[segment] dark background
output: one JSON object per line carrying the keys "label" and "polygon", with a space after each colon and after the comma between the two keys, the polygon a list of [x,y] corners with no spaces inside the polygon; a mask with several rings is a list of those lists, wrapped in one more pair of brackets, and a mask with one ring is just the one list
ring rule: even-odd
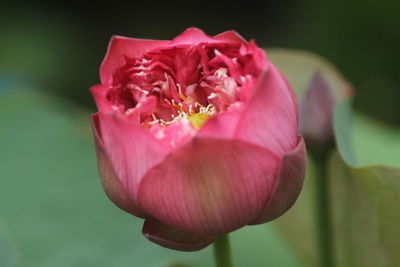
{"label": "dark background", "polygon": [[0,12],[0,90],[7,88],[9,83],[21,83],[59,95],[94,109],[94,105],[88,90],[90,86],[99,82],[98,69],[105,53],[108,41],[113,34],[144,38],[171,39],[190,26],[197,26],[211,35],[230,29],[235,29],[247,39],[255,39],[261,47],[287,47],[312,51],[326,58],[334,64],[356,88],[355,108],[383,121],[394,124],[400,125],[400,67],[399,58],[400,36],[399,1],[338,0],[334,1],[308,0],[252,1],[235,1],[187,1],[180,4],[174,4],[169,1],[158,2],[154,1],[117,1],[72,3],[68,1],[50,1],[46,2],[18,1],[3,3]]}

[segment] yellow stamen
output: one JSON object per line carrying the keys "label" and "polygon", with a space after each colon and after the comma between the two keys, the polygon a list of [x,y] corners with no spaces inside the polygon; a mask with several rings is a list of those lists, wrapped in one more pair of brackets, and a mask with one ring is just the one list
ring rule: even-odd
{"label": "yellow stamen", "polygon": [[210,118],[212,117],[212,115],[205,113],[194,113],[188,117],[188,119],[196,129],[200,129],[205,122]]}
{"label": "yellow stamen", "polygon": [[177,84],[178,92],[179,97],[184,101],[186,101],[188,99],[182,92],[182,90],[180,84]]}

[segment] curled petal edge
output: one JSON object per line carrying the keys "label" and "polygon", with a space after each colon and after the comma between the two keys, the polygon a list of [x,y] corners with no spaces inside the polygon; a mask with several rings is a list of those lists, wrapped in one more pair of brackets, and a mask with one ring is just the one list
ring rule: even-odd
{"label": "curled petal edge", "polygon": [[223,40],[239,42],[244,44],[248,42],[240,35],[240,34],[233,30],[229,30],[214,36],[214,38]]}
{"label": "curled petal edge", "polygon": [[[171,45],[196,45],[202,43],[223,43],[227,41],[219,38],[215,38],[206,34],[201,30],[200,29],[195,27],[192,27],[187,29],[179,35],[172,40]],[[230,41],[232,40],[227,40]]]}
{"label": "curled petal edge", "polygon": [[100,84],[91,87],[90,90],[92,94],[99,112],[103,112],[108,113],[113,111],[113,110],[110,104],[107,100],[106,96],[109,88],[109,86]]}
{"label": "curled petal edge", "polygon": [[152,50],[163,46],[170,43],[170,41],[158,40],[154,40],[138,39],[121,36],[113,36],[110,41],[108,46],[106,55],[101,65],[100,69],[100,73],[101,83],[104,84],[111,85],[113,81],[113,76],[116,70],[121,67],[126,63],[126,59],[128,58],[132,59],[139,58],[146,53]]}
{"label": "curled petal edge", "polygon": [[100,131],[98,114],[91,114],[91,121],[92,129],[94,136],[95,144],[98,166],[98,170],[101,178],[101,182],[106,194],[111,201],[118,207],[123,210],[129,213],[141,218],[146,218],[149,216],[140,209],[130,197],[122,185],[116,174],[111,162],[104,148],[103,143],[101,137],[101,131]]}
{"label": "curled petal edge", "polygon": [[251,225],[264,223],[275,219],[282,215],[293,206],[299,195],[302,188],[306,170],[306,162],[307,160],[305,143],[303,138],[299,135],[297,145],[292,151],[285,154],[280,165],[276,186],[271,198],[264,208],[260,216],[256,220],[251,223]]}

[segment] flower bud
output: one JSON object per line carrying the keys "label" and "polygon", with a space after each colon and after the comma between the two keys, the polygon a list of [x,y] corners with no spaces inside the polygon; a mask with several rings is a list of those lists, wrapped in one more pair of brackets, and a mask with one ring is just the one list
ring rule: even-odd
{"label": "flower bud", "polygon": [[111,41],[100,71],[101,84],[93,87],[92,92],[99,111],[92,115],[92,124],[97,146],[99,170],[106,193],[118,207],[145,220],[143,234],[151,241],[169,248],[188,251],[204,248],[219,236],[249,224],[257,224],[275,219],[292,206],[301,190],[305,173],[306,158],[303,138],[298,136],[298,108],[294,94],[286,78],[267,58],[264,51],[257,46],[254,41],[248,42],[232,30],[212,37],[195,28],[190,28],[171,41],[142,40],[115,36]]}
{"label": "flower bud", "polygon": [[300,106],[300,112],[299,131],[306,141],[307,145],[311,148],[322,148],[330,145],[333,141],[333,111],[336,101],[335,97],[329,85],[324,78],[321,72],[317,71],[312,78]]}

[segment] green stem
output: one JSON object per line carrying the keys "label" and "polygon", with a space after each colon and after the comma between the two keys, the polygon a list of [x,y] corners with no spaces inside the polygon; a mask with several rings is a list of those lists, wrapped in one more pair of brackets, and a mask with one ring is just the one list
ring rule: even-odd
{"label": "green stem", "polygon": [[214,256],[216,264],[216,267],[233,267],[231,256],[231,253],[229,239],[228,235],[224,235],[215,241],[213,245],[214,249]]}
{"label": "green stem", "polygon": [[314,154],[316,173],[315,177],[316,191],[316,199],[317,223],[319,235],[318,234],[319,244],[320,266],[323,267],[334,267],[333,254],[333,249],[331,217],[330,198],[329,190],[328,171],[329,158],[328,158],[330,150],[331,149],[327,149]]}

